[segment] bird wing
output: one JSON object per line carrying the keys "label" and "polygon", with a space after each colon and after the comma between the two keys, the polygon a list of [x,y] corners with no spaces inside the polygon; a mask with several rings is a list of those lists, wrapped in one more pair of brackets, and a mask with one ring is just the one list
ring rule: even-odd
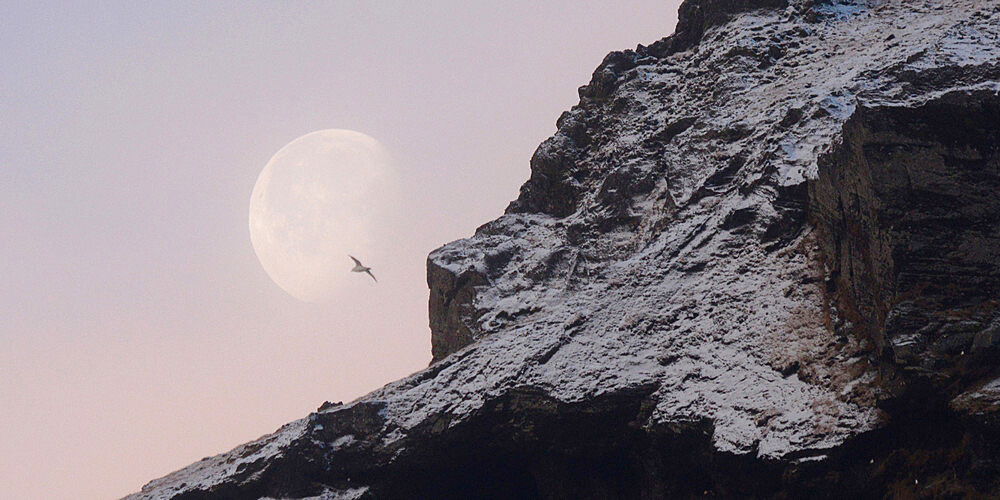
{"label": "bird wing", "polygon": [[362,266],[363,268],[363,264],[356,258],[350,255],[348,256],[354,261],[357,266]]}
{"label": "bird wing", "polygon": [[375,282],[377,282],[377,280],[371,272],[371,270],[369,269],[365,271],[368,275],[372,277]]}

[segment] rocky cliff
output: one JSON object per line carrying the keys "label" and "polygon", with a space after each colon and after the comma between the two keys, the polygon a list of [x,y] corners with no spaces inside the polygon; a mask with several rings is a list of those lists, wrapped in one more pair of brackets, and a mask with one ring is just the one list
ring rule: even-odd
{"label": "rocky cliff", "polygon": [[651,45],[608,55],[580,93],[580,103],[558,118],[558,130],[531,157],[531,176],[503,216],[479,228],[473,237],[443,246],[428,257],[433,363],[426,369],[348,404],[331,404],[256,441],[151,482],[131,498],[649,498],[706,496],[785,498],[971,497],[1000,495],[1000,0],[686,0],[675,34]]}

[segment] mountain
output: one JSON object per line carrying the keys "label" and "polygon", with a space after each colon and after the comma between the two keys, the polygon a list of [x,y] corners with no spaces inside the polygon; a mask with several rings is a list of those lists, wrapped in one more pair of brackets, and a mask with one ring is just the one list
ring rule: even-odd
{"label": "mountain", "polygon": [[1000,16],[1000,0],[686,0],[674,35],[647,46],[609,54],[580,91],[580,103],[558,117],[558,130],[531,157],[531,176],[503,216],[480,227],[472,237],[445,245],[427,258],[433,364],[348,404],[328,404],[272,434],[149,483],[131,498],[679,498],[708,496],[777,498],[1000,497]]}

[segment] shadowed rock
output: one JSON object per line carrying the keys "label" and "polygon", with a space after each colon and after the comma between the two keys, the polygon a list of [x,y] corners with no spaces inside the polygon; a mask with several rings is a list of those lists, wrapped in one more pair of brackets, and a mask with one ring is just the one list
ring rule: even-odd
{"label": "shadowed rock", "polygon": [[503,216],[480,227],[474,236],[445,245],[428,256],[433,362],[428,368],[344,405],[330,405],[263,438],[151,482],[133,498],[682,498],[707,496],[773,498],[951,498],[1000,496],[998,362],[998,173],[1000,0],[789,1],[688,0],[682,5],[676,34],[646,47],[609,54],[580,93],[580,103],[559,117],[557,132],[531,157],[531,176]]}

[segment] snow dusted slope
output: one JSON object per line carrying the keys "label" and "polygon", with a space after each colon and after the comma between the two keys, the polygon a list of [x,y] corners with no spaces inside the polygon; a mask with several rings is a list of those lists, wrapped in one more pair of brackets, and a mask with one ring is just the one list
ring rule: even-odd
{"label": "snow dusted slope", "polygon": [[868,496],[999,493],[994,420],[1000,325],[996,305],[1000,284],[1000,207],[994,200],[1000,186],[1000,0],[787,2],[775,0],[687,0],[675,35],[647,47],[610,54],[581,91],[581,103],[559,117],[557,133],[540,146],[531,160],[532,175],[504,216],[481,227],[473,237],[446,245],[428,257],[434,364],[347,405],[330,405],[265,437],[152,482],[133,498],[589,497],[688,496],[707,494],[751,496],[828,496],[850,491]]}

